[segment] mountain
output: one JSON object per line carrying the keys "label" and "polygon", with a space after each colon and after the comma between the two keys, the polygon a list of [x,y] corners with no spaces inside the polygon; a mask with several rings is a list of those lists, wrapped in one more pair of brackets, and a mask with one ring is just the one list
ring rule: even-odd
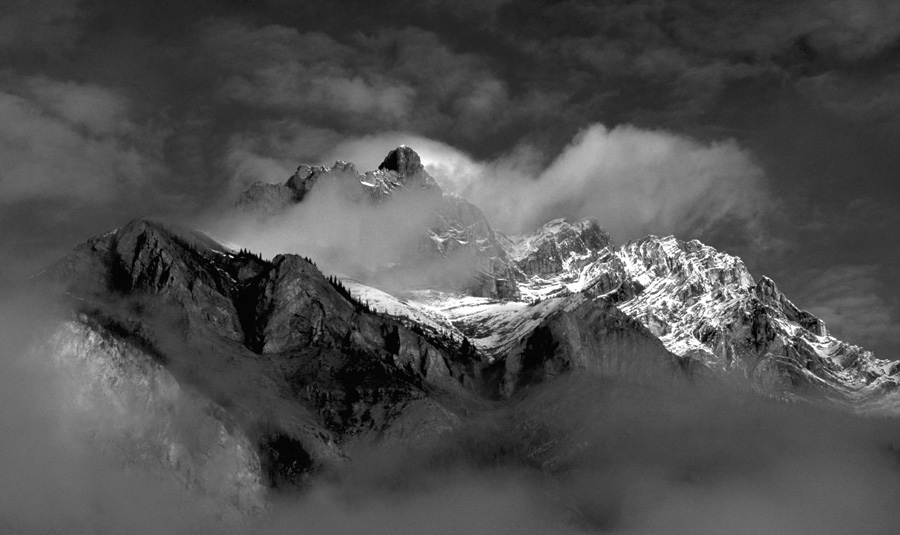
{"label": "mountain", "polygon": [[[332,205],[346,213],[344,224],[355,227],[352,232],[337,238],[349,248],[385,238],[379,234],[390,232],[399,243],[390,250],[384,265],[364,267],[378,271],[375,276],[403,281],[404,286],[415,284],[421,287],[458,290],[475,295],[508,299],[518,298],[518,290],[505,248],[501,244],[502,236],[495,233],[480,209],[460,197],[443,192],[421,163],[420,157],[409,147],[402,146],[390,151],[377,170],[360,173],[354,164],[338,161],[331,167],[302,165],[283,185],[256,183],[241,195],[236,205],[245,211],[265,215],[277,214],[297,204],[321,202],[322,198],[347,202]],[[386,217],[360,217],[373,207],[378,207],[375,214],[393,214]]]}
{"label": "mountain", "polygon": [[[900,363],[875,358],[872,353],[829,336],[823,321],[793,304],[770,279],[764,276],[755,281],[740,259],[718,251],[695,240],[685,242],[675,238],[651,236],[615,247],[591,230],[594,246],[586,246],[585,239],[574,239],[596,224],[590,220],[571,224],[561,221],[551,222],[517,244],[511,256],[516,266],[528,266],[522,294],[529,299],[583,293],[595,300],[612,303],[653,332],[672,353],[695,361],[716,375],[737,374],[750,380],[753,387],[764,393],[796,399],[819,398],[858,408],[878,403],[885,395],[898,389]],[[548,236],[565,236],[564,240],[550,239],[552,243],[571,243],[565,248],[546,246]]]}
{"label": "mountain", "polygon": [[[269,261],[246,251],[232,251],[201,234],[138,219],[119,229],[87,241],[40,277],[64,285],[73,314],[53,335],[49,352],[79,380],[79,405],[86,414],[111,412],[110,418],[128,417],[127,433],[114,424],[104,443],[113,451],[139,451],[143,461],[173,470],[193,487],[243,508],[262,507],[267,490],[300,487],[312,476],[346,462],[348,452],[359,444],[416,443],[452,430],[470,415],[488,411],[497,403],[563,372],[584,368],[604,377],[626,377],[642,383],[688,376],[683,360],[672,354],[643,326],[610,304],[574,296],[529,306],[522,302],[511,319],[517,326],[504,334],[508,353],[489,356],[458,329],[422,323],[371,304],[353,285],[325,275],[307,258],[282,254]],[[197,414],[201,422],[188,426],[179,423],[182,414]],[[198,439],[196,429],[209,429]]]}
{"label": "mountain", "polygon": [[[266,259],[247,250],[233,250],[200,233],[141,219],[85,242],[37,278],[38,284],[61,284],[70,318],[57,327],[43,347],[76,384],[73,407],[102,448],[171,474],[192,489],[242,514],[265,509],[273,493],[291,492],[352,463],[361,448],[415,448],[417,444],[438,444],[489,418],[512,422],[506,433],[526,446],[503,450],[501,458],[548,467],[584,449],[583,443],[546,429],[552,419],[591,399],[578,377],[601,379],[611,396],[659,397],[678,385],[731,384],[771,399],[818,403],[859,412],[896,413],[900,365],[832,337],[821,320],[791,303],[766,276],[755,280],[740,260],[699,242],[652,236],[617,246],[595,220],[553,220],[529,235],[508,237],[493,230],[479,208],[440,189],[411,148],[400,147],[389,153],[378,170],[360,174],[352,164],[338,162],[331,168],[302,166],[284,185],[255,184],[240,198],[239,207],[265,220],[336,193],[341,205],[372,213],[428,209],[426,218],[412,218],[413,248],[403,250],[396,264],[357,274],[325,275],[312,259],[289,253]],[[406,274],[420,269],[449,278],[428,287],[429,277],[410,278],[405,288],[376,289],[382,270]],[[360,226],[361,238],[373,240],[385,229]],[[443,263],[455,269],[434,270]]]}

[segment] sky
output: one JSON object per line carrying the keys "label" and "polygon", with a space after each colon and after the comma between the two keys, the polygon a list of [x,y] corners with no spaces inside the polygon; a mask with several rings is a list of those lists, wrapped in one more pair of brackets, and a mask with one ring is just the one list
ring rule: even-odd
{"label": "sky", "polygon": [[595,217],[620,243],[649,234],[694,238],[742,257],[754,276],[769,275],[796,304],[819,315],[836,335],[893,359],[900,344],[900,254],[895,230],[900,224],[897,172],[900,157],[900,3],[890,0],[619,0],[363,1],[169,0],[5,0],[0,11],[0,287],[13,285],[91,236],[121,226],[134,217],[160,217],[190,223],[233,202],[253,181],[284,182],[300,163],[329,164],[340,158],[373,169],[390,149],[403,143],[416,149],[441,185],[481,206],[496,229],[521,233],[555,217]]}

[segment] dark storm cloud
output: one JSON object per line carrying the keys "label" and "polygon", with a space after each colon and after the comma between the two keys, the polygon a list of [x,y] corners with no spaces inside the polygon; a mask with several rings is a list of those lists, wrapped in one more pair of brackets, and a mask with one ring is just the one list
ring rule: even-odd
{"label": "dark storm cloud", "polygon": [[0,7],[0,46],[18,49],[35,49],[51,53],[54,49],[70,46],[79,35],[78,19],[80,12],[77,0],[9,0]]}
{"label": "dark storm cloud", "polygon": [[106,88],[94,85],[60,81],[42,77],[17,79],[18,93],[0,93],[0,158],[6,165],[0,177],[0,198],[4,204],[33,198],[62,198],[77,203],[105,203],[119,199],[126,191],[150,180],[160,163],[153,159],[152,147],[139,143],[146,140],[137,126],[129,120],[127,99]]}
{"label": "dark storm cloud", "polygon": [[892,74],[873,78],[865,77],[858,79],[843,77],[829,72],[802,80],[798,85],[799,89],[817,103],[840,116],[856,122],[881,121],[897,117],[900,112],[900,74]]}
{"label": "dark storm cloud", "polygon": [[[427,135],[472,139],[491,131],[506,120],[504,114],[513,113],[505,83],[492,74],[479,56],[451,51],[435,34],[416,28],[404,28],[389,32],[380,30],[368,35],[358,34],[342,42],[319,32],[301,33],[295,29],[276,25],[259,28],[231,21],[210,21],[201,32],[202,56],[209,58],[222,82],[215,88],[214,97],[226,104],[236,103],[257,111],[255,131],[235,133],[228,144],[231,161],[243,152],[247,158],[281,158],[303,156],[316,161],[341,138],[393,130],[411,130]],[[260,117],[279,116],[260,123]],[[274,181],[280,176],[257,177]],[[289,121],[282,119],[286,114],[296,118]]]}
{"label": "dark storm cloud", "polygon": [[[659,120],[670,114],[686,113],[692,118],[707,112],[728,84],[759,77],[788,78],[789,84],[794,76],[842,69],[852,62],[873,58],[897,41],[900,13],[895,3],[878,1],[780,2],[727,3],[711,1],[658,2],[611,2],[514,0],[499,7],[497,25],[524,54],[537,61],[550,76],[537,78],[530,83],[553,85],[557,76],[565,79],[576,91],[632,85],[638,92],[623,92],[609,102],[613,106],[625,101],[629,108],[623,111],[625,119],[649,114]],[[573,105],[595,107],[578,93]],[[645,80],[650,86],[635,85],[635,80]]]}
{"label": "dark storm cloud", "polygon": [[215,63],[217,72],[226,78],[217,91],[219,98],[234,100],[252,107],[313,115],[319,113],[354,118],[383,121],[389,126],[402,119],[409,113],[415,92],[410,86],[387,79],[376,69],[363,68],[370,63],[354,49],[341,44],[321,33],[300,34],[295,29],[272,25],[256,29],[234,22],[214,21],[202,30],[201,39],[202,47]]}

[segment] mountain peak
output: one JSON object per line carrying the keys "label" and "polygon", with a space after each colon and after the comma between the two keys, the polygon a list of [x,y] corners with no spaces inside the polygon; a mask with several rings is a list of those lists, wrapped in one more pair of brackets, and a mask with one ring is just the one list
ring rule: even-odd
{"label": "mountain peak", "polygon": [[418,154],[411,148],[405,145],[401,145],[390,151],[380,165],[378,169],[388,170],[397,172],[403,179],[425,171]]}

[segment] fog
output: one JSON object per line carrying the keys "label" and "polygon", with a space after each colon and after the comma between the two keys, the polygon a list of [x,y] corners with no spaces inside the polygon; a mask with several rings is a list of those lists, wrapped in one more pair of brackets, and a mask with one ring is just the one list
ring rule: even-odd
{"label": "fog", "polygon": [[[267,495],[270,507],[245,517],[185,487],[178,477],[154,464],[125,459],[114,446],[117,436],[104,427],[91,428],[102,416],[77,414],[75,375],[64,373],[40,347],[69,313],[23,286],[15,291],[6,284],[0,312],[0,466],[0,531],[7,533],[112,533],[407,534],[429,533],[514,534],[600,533],[656,535],[757,534],[891,534],[900,524],[900,422],[892,418],[867,418],[805,404],[786,404],[760,398],[728,384],[647,387],[571,374],[531,388],[510,402],[467,417],[457,430],[418,444],[350,449],[348,463],[323,473],[298,492]],[[218,234],[269,256],[288,250],[310,255],[327,268],[360,270],[401,256],[430,212],[428,203],[398,204],[403,210],[376,211],[350,203],[327,189],[314,201],[262,223],[251,218],[231,227],[217,227]]]}
{"label": "fog", "polygon": [[235,249],[246,248],[269,259],[279,254],[296,254],[311,258],[324,273],[356,278],[388,290],[401,290],[425,287],[445,287],[466,281],[478,270],[479,264],[472,251],[463,249],[438,257],[428,231],[438,220],[442,198],[432,192],[394,191],[388,201],[375,205],[364,199],[353,199],[362,193],[356,187],[346,191],[337,181],[321,180],[302,202],[274,215],[262,215],[255,213],[239,213],[233,209],[213,214],[197,225],[217,240]]}
{"label": "fog", "polygon": [[[269,508],[243,517],[201,493],[186,489],[179,478],[155,464],[127,460],[113,447],[118,436],[103,427],[91,427],[103,416],[77,414],[77,375],[64,373],[40,347],[69,312],[24,286],[6,285],[0,311],[0,465],[0,531],[7,533],[111,533],[408,534],[540,534],[599,533],[655,535],[758,534],[895,534],[900,516],[900,422],[891,418],[867,418],[805,404],[788,404],[766,400],[731,385],[638,386],[574,373],[528,389],[522,396],[465,418],[457,430],[420,443],[348,450],[350,462],[318,475],[307,487],[292,493],[268,494]],[[327,187],[312,200],[264,222],[250,217],[232,226],[216,226],[211,234],[270,256],[286,251],[308,254],[327,271],[358,270],[402,257],[431,212],[428,201],[398,202],[399,209],[376,210],[349,202]]]}
{"label": "fog", "polygon": [[626,534],[895,534],[900,518],[900,428],[896,420],[865,418],[809,405],[778,403],[724,386],[647,387],[571,374],[532,388],[509,403],[468,417],[456,431],[413,445],[350,449],[351,462],[321,475],[300,492],[272,496],[270,509],[241,520],[224,514],[154,465],[126,462],[113,449],[96,447],[105,430],[80,427],[88,420],[73,412],[71,376],[54,367],[48,355],[30,350],[63,315],[43,301],[24,294],[8,296],[0,310],[3,344],[0,374],[0,529],[5,533],[239,533],[494,534],[603,533]]}
{"label": "fog", "polygon": [[762,235],[762,220],[771,216],[778,203],[764,181],[765,173],[753,155],[731,138],[706,144],[683,134],[625,124],[610,128],[597,122],[581,129],[558,154],[548,155],[529,145],[521,143],[497,158],[481,162],[453,146],[410,133],[385,133],[345,140],[328,153],[327,157],[353,161],[363,167],[377,164],[377,157],[396,144],[406,143],[420,153],[424,165],[445,190],[463,196],[482,209],[496,228],[509,233],[530,232],[547,221],[560,217],[575,219],[594,217],[620,242],[653,234],[703,239],[724,238],[716,233],[725,225],[732,234],[731,240],[757,240],[760,247],[770,238]]}
{"label": "fog", "polygon": [[68,317],[43,293],[5,288],[0,314],[0,435],[0,528],[3,533],[134,533],[140,534],[196,532],[214,518],[208,505],[204,505],[173,477],[127,465],[114,451],[99,449],[97,438],[103,438],[103,430],[81,426],[87,419],[72,408],[76,405],[71,377],[53,363],[52,357],[39,349],[62,320]]}
{"label": "fog", "polygon": [[900,467],[897,456],[900,432],[896,421],[864,419],[805,405],[788,405],[722,389],[693,386],[683,390],[654,389],[575,376],[535,388],[524,401],[488,415],[413,452],[385,452],[367,458],[364,454],[337,482],[318,487],[306,496],[280,504],[267,527],[293,533],[290,527],[312,523],[317,533],[500,533],[781,534],[895,533],[900,518],[895,506],[900,496]]}
{"label": "fog", "polygon": [[[448,144],[405,132],[391,132],[344,140],[322,157],[324,164],[338,159],[354,162],[361,169],[374,169],[392,147],[405,143],[418,152],[425,167],[445,192],[458,194],[481,209],[495,229],[512,234],[529,233],[558,216],[575,220],[593,216],[619,243],[651,234],[676,234],[681,238],[722,239],[727,243],[753,243],[756,250],[778,247],[761,223],[778,205],[763,182],[764,174],[751,153],[731,139],[707,144],[676,133],[621,125],[611,129],[597,123],[585,128],[552,160],[529,145],[519,145],[506,154],[489,161],[478,161]],[[221,240],[271,256],[288,252],[312,257],[323,269],[393,288],[446,279],[448,264],[456,263],[448,274],[461,279],[475,270],[474,260],[459,256],[447,262],[416,265],[416,270],[390,273],[377,267],[408,264],[415,256],[439,199],[411,194],[374,206],[364,202],[348,202],[346,198],[360,192],[342,192],[338,180],[320,181],[305,201],[281,214],[265,218],[235,218],[232,212],[215,216],[199,225]],[[278,182],[288,179],[283,166],[237,149],[231,153],[237,172],[234,182],[245,188],[250,176]]]}

